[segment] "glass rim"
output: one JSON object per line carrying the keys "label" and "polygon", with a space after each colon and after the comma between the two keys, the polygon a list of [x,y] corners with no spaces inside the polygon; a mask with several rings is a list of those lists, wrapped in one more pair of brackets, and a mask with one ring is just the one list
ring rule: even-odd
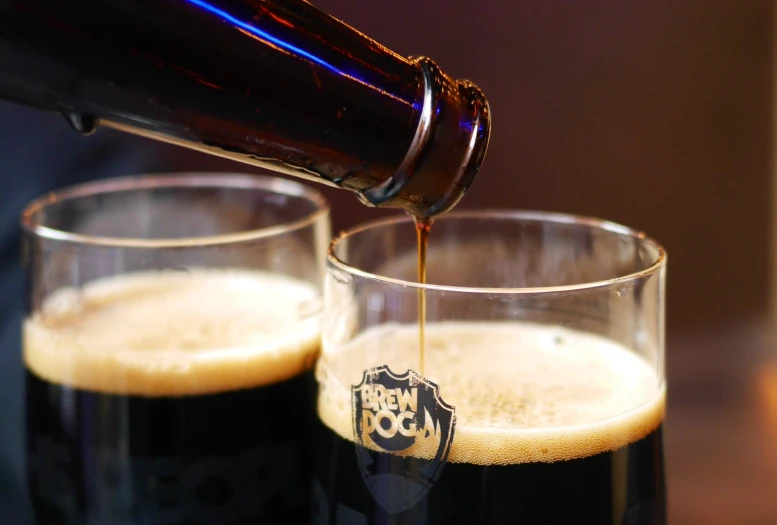
{"label": "glass rim", "polygon": [[[384,276],[369,272],[350,265],[335,255],[335,250],[340,242],[361,233],[378,228],[403,223],[413,224],[413,217],[403,215],[364,222],[342,231],[331,241],[327,253],[327,264],[352,275],[390,285],[438,292],[516,295],[549,294],[603,288],[620,285],[651,276],[666,266],[667,254],[662,245],[644,232],[610,221],[594,217],[554,212],[527,210],[494,209],[453,210],[436,219],[435,222],[449,219],[478,218],[507,219],[555,224],[577,225],[609,232],[624,237],[629,237],[654,248],[657,253],[656,259],[645,269],[608,279],[567,285],[528,287],[471,287],[421,283]],[[430,239],[434,238],[433,227]]]}
{"label": "glass rim", "polygon": [[[323,194],[300,183],[272,176],[235,172],[205,172],[187,171],[178,172],[139,174],[91,181],[64,187],[35,198],[27,204],[21,213],[21,228],[28,234],[44,239],[88,245],[121,248],[168,248],[201,247],[235,243],[263,239],[295,232],[313,225],[330,212],[330,206]],[[195,237],[148,239],[134,237],[93,236],[50,227],[33,220],[38,213],[54,203],[125,191],[159,188],[192,188],[196,187],[255,190],[305,199],[314,205],[314,209],[298,219],[271,226],[236,232]]]}

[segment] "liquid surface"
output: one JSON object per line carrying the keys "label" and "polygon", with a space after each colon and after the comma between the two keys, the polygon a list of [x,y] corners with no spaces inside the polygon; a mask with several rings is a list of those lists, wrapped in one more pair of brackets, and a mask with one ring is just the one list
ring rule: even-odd
{"label": "liquid surface", "polygon": [[292,378],[311,366],[318,350],[320,339],[320,296],[312,284],[279,275],[241,270],[197,270],[188,272],[136,273],[94,281],[78,289],[62,289],[51,295],[35,315],[26,320],[24,326],[24,359],[28,370],[45,380],[70,387],[105,393],[150,396],[176,396],[214,393],[269,385]]}
{"label": "liquid surface", "polygon": [[[425,333],[426,354],[424,375],[439,386],[442,399],[456,408],[456,427],[448,462],[482,465],[504,465],[540,462],[554,462],[586,457],[618,449],[643,438],[659,427],[664,417],[666,389],[653,365],[635,353],[605,338],[555,327],[516,323],[427,323]],[[351,407],[351,387],[360,383],[365,369],[386,364],[395,373],[402,374],[418,362],[418,326],[414,325],[386,325],[366,331],[345,346],[330,348],[325,341],[316,374],[319,385],[318,414],[324,424],[345,439],[354,441]],[[424,458],[433,457],[434,450],[420,440],[403,454]]]}

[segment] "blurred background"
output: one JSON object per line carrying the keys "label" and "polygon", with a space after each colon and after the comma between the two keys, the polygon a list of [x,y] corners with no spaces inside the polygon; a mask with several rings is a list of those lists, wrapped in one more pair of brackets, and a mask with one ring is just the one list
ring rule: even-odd
{"label": "blurred background", "polygon": [[[669,251],[668,352],[670,411],[666,428],[670,523],[777,524],[777,345],[771,331],[777,316],[768,314],[777,297],[774,275],[777,246],[773,217],[777,203],[774,181],[775,65],[775,4],[767,0],[655,0],[650,2],[449,0],[445,3],[411,0],[316,0],[316,4],[402,54],[432,56],[451,76],[473,79],[488,95],[493,114],[493,139],[481,174],[461,207],[502,207],[549,210],[599,216],[643,230],[663,243]],[[51,189],[86,180],[146,171],[201,170],[257,171],[249,167],[103,130],[88,139],[75,136],[62,118],[0,102],[0,161],[3,281],[0,296],[3,342],[0,367],[18,367],[18,327],[22,295],[15,220],[26,200]],[[0,406],[0,477],[20,470],[20,444],[11,429],[21,428],[20,383],[13,376],[2,382]],[[335,230],[381,215],[345,193],[320,187],[333,204]],[[16,499],[8,490],[0,494],[0,509]],[[43,156],[35,143],[45,144]]]}

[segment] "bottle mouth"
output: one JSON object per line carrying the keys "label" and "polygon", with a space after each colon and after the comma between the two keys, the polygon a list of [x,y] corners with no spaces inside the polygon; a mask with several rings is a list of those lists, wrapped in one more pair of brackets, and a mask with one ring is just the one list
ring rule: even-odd
{"label": "bottle mouth", "polygon": [[422,57],[413,60],[421,72],[424,80],[423,101],[419,115],[416,133],[405,158],[391,178],[381,185],[360,194],[361,199],[368,205],[377,207],[402,208],[418,218],[432,219],[452,209],[468,191],[478,174],[488,148],[491,126],[489,105],[483,92],[473,83],[467,80],[452,80],[430,59]]}
{"label": "bottle mouth", "polygon": [[454,208],[470,188],[479,173],[487,151],[490,138],[491,125],[489,105],[483,92],[473,83],[467,80],[455,81],[461,97],[462,107],[467,110],[459,121],[459,126],[464,132],[459,140],[464,142],[466,146],[458,148],[459,170],[453,164],[454,158],[451,159],[450,171],[451,175],[450,191],[439,200],[437,204],[428,210],[427,215],[431,217],[440,215]]}

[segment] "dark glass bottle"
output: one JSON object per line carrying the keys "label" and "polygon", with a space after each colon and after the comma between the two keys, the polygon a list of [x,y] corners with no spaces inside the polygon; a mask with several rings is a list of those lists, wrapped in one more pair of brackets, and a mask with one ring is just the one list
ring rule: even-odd
{"label": "dark glass bottle", "polygon": [[357,192],[366,205],[402,208],[421,218],[435,217],[455,205],[475,178],[486,150],[490,131],[489,107],[481,91],[470,82],[450,79],[428,58],[403,58],[303,0],[0,0],[0,97],[63,113],[77,130],[88,134],[101,124]]}

